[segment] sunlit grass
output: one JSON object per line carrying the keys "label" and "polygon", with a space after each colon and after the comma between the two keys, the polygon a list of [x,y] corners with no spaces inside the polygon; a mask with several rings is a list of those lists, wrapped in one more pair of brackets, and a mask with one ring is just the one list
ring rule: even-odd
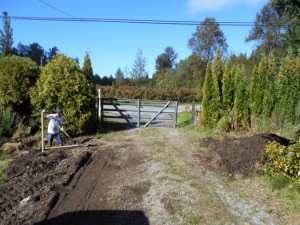
{"label": "sunlit grass", "polygon": [[182,112],[178,114],[177,125],[178,128],[182,129],[187,136],[191,141],[197,141],[200,139],[201,139],[213,136],[214,134],[213,130],[202,127],[198,127],[194,124],[192,122],[192,116],[191,112],[185,111],[187,112]]}

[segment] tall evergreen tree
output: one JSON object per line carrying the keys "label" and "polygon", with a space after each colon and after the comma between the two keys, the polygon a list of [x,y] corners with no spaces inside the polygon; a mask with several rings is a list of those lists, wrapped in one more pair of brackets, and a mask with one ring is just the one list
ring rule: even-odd
{"label": "tall evergreen tree", "polygon": [[234,113],[234,128],[237,129],[248,128],[249,126],[249,115],[248,96],[247,83],[247,79],[244,66],[243,65],[238,67],[235,74],[234,83],[234,92],[235,94],[233,111]]}
{"label": "tall evergreen tree", "polygon": [[256,13],[256,19],[253,26],[250,31],[249,35],[245,41],[248,42],[252,41],[256,41],[256,48],[252,54],[256,54],[259,58],[262,53],[268,55],[272,52],[277,56],[275,57],[280,57],[286,53],[286,44],[287,24],[284,20],[284,18],[281,18],[278,12],[273,4],[269,2],[261,9],[260,13]]}
{"label": "tall evergreen tree", "polygon": [[218,83],[217,81],[212,74],[211,62],[208,62],[206,70],[206,74],[203,91],[202,113],[202,124],[206,127],[212,128],[215,127],[218,121],[219,117],[220,96],[219,92]]}
{"label": "tall evergreen tree", "polygon": [[125,81],[124,74],[120,68],[118,68],[115,75],[115,84],[118,88],[119,87],[124,84],[124,79]]}
{"label": "tall evergreen tree", "polygon": [[13,44],[13,30],[11,27],[10,18],[9,20],[8,14],[7,12],[3,12],[3,21],[4,27],[3,25],[3,30],[4,31],[0,30],[0,55],[2,55],[6,56],[12,54],[13,50],[12,46]]}
{"label": "tall evergreen tree", "polygon": [[258,66],[254,67],[253,71],[252,72],[250,85],[249,96],[249,106],[251,111],[252,121],[252,125],[256,125],[259,124],[261,115],[262,114],[263,104],[263,95],[264,90],[261,73],[260,72],[262,67],[261,64],[266,65],[267,62],[262,63],[262,61],[260,64],[260,69]]}
{"label": "tall evergreen tree", "polygon": [[225,65],[224,76],[223,74],[222,85],[222,112],[223,116],[228,117],[231,110],[232,110],[234,99],[234,71],[230,68],[231,66],[229,61],[227,61]]}
{"label": "tall evergreen tree", "polygon": [[[88,83],[88,87],[86,87],[90,89],[90,93],[94,93],[92,94],[96,97],[97,94],[96,85],[93,72],[91,60],[88,52],[85,56],[84,58],[84,62],[83,66],[82,71],[85,76]],[[95,102],[91,100],[90,102],[89,100],[89,107],[88,107],[91,111],[92,114],[87,123],[86,126],[87,127],[89,128],[89,132],[92,132],[96,130],[97,128],[97,126],[95,126],[97,118],[97,114],[95,104]]]}
{"label": "tall evergreen tree", "polygon": [[83,68],[83,72],[86,77],[86,78],[89,82],[93,84],[94,80],[93,77],[93,71],[90,57],[88,53],[86,53],[84,60]]}
{"label": "tall evergreen tree", "polygon": [[223,73],[223,69],[222,54],[220,48],[217,49],[217,54],[215,58],[213,66],[213,70],[212,72],[215,80],[217,80],[218,84],[219,91],[220,95],[220,99],[222,100],[222,85]]}
{"label": "tall evergreen tree", "polygon": [[292,49],[293,50],[293,54],[300,55],[300,25],[299,27],[300,19],[300,13],[299,0],[272,0],[271,2],[275,7],[275,8],[280,16],[281,21],[285,21],[288,26],[287,31],[287,41],[289,45]]}
{"label": "tall evergreen tree", "polygon": [[48,113],[60,108],[64,109],[64,118],[66,122],[68,131],[74,134],[81,134],[95,129],[96,127],[94,122],[96,99],[95,93],[91,87],[89,82],[76,61],[64,55],[57,54],[42,70],[39,79],[35,88],[31,93],[31,101],[35,109],[36,115],[40,115],[40,111],[45,108]]}
{"label": "tall evergreen tree", "polygon": [[139,49],[137,53],[135,62],[134,63],[133,67],[131,71],[131,78],[134,80],[139,80],[145,78],[146,78],[147,74],[146,67],[146,61],[145,57],[144,57],[141,49]]}
{"label": "tall evergreen tree", "polygon": [[286,56],[286,57],[280,67],[278,75],[278,94],[279,102],[278,100],[279,108],[278,106],[280,120],[286,124],[294,124],[295,120],[296,106],[299,100],[299,74],[295,73],[298,71],[294,68],[297,68],[297,60],[293,57],[291,53]]}
{"label": "tall evergreen tree", "polygon": [[264,85],[263,104],[263,110],[262,110],[264,119],[265,118],[269,118],[271,115],[274,109],[276,100],[276,84],[275,86],[276,78],[276,63],[275,59],[273,55],[270,55],[268,59],[268,67],[266,75],[264,79],[265,80]]}

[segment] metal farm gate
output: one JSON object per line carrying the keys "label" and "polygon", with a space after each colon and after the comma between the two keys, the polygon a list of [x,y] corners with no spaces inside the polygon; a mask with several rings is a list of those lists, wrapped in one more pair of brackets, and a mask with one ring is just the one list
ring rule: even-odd
{"label": "metal farm gate", "polygon": [[174,128],[176,127],[178,106],[178,102],[176,101],[147,100],[133,99],[127,99],[105,98],[101,98],[100,110],[100,116],[102,123],[105,118],[125,120],[130,127],[167,127]]}

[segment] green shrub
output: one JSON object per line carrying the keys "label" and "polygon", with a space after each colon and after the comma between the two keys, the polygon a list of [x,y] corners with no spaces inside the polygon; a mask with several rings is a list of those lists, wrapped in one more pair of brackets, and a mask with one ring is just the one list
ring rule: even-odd
{"label": "green shrub", "polygon": [[4,109],[4,108],[9,106],[13,106],[14,111],[21,115],[25,115],[30,108],[29,105],[30,100],[29,93],[30,88],[34,86],[38,77],[39,73],[39,69],[35,62],[27,58],[15,56],[8,56],[6,57],[1,57],[0,60],[0,109]]}
{"label": "green shrub", "polygon": [[67,130],[74,135],[90,131],[90,129],[95,129],[96,125],[95,123],[91,125],[91,121],[93,121],[94,117],[96,103],[96,99],[94,87],[90,83],[74,59],[72,59],[64,55],[56,55],[53,60],[46,65],[42,70],[36,88],[32,90],[31,97],[31,101],[35,109],[35,115],[37,119],[39,119],[41,110],[44,109],[49,113],[54,112],[59,108],[64,109],[64,118]]}
{"label": "green shrub", "polygon": [[13,111],[11,107],[7,107],[9,108],[6,108],[0,112],[0,137],[10,137],[13,133],[13,129],[14,115]]}
{"label": "green shrub", "polygon": [[231,128],[231,124],[227,117],[223,117],[218,121],[217,125],[217,129],[218,129],[223,132],[229,132]]}
{"label": "green shrub", "polygon": [[287,147],[286,147],[275,142],[273,142],[266,146],[266,152],[269,158],[268,162],[266,163],[266,167],[267,171],[274,173],[284,174],[295,178],[300,177],[300,143],[299,141],[294,144]]}
{"label": "green shrub", "polygon": [[276,173],[285,173],[286,169],[286,157],[285,159],[286,151],[286,147],[277,143],[278,142],[272,142],[266,146],[265,150],[268,156],[268,162],[266,165],[266,169],[271,172]]}

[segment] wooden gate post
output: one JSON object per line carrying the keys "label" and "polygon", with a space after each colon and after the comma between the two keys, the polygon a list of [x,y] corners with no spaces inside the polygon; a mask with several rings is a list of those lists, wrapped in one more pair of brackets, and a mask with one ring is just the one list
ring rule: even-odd
{"label": "wooden gate post", "polygon": [[202,112],[200,109],[198,112],[198,126],[200,129],[201,125],[201,121],[202,123],[201,118],[202,114],[201,116]]}
{"label": "wooden gate post", "polygon": [[195,120],[195,103],[193,100],[192,105],[192,123],[194,126]]}
{"label": "wooden gate post", "polygon": [[102,106],[103,101],[102,103],[101,89],[98,89],[98,121],[100,117],[100,123],[104,122],[103,121],[103,104]]}
{"label": "wooden gate post", "polygon": [[42,111],[41,114],[41,130],[42,136],[41,134],[42,138],[41,136],[41,142],[42,140],[41,145],[42,152],[43,154],[45,149],[44,142],[44,111]]}
{"label": "wooden gate post", "polygon": [[174,111],[175,111],[174,114],[175,112],[174,121],[174,126],[172,127],[176,128],[178,115],[178,101],[175,102]]}
{"label": "wooden gate post", "polygon": [[140,99],[138,99],[137,102],[137,126],[139,129],[140,125]]}

